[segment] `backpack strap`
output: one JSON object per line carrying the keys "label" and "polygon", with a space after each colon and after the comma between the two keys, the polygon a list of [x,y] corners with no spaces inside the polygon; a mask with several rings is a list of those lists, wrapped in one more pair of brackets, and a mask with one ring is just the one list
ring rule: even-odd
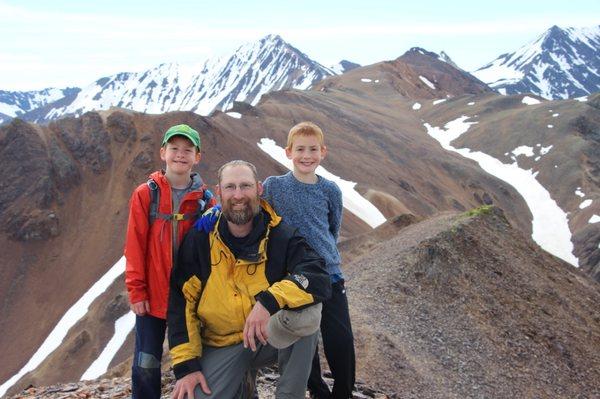
{"label": "backpack strap", "polygon": [[148,219],[149,225],[152,225],[157,218],[167,220],[174,220],[179,221],[199,218],[204,212],[208,203],[214,196],[211,191],[205,188],[203,191],[203,198],[198,200],[198,207],[196,212],[192,213],[186,213],[182,214],[180,213],[166,214],[158,212],[158,207],[160,199],[160,190],[158,184],[152,179],[148,179],[147,184],[150,190],[151,198]]}
{"label": "backpack strap", "polygon": [[150,203],[150,207],[148,215],[148,219],[149,225],[152,225],[157,216],[160,193],[159,187],[157,183],[152,179],[147,180],[147,184],[150,190],[151,199]]}

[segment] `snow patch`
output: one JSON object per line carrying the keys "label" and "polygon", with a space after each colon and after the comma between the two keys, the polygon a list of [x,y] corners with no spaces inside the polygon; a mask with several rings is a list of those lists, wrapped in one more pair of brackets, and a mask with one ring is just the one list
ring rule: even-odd
{"label": "snow patch", "polygon": [[415,110],[419,110],[421,108],[421,104],[417,102],[413,104],[412,109]]}
{"label": "snow patch", "polygon": [[600,216],[595,214],[589,219],[588,223],[590,223],[591,224],[600,222]]}
{"label": "snow patch", "polygon": [[[492,87],[500,85],[514,83],[519,81],[525,76],[522,72],[502,64],[502,59],[498,59],[477,71],[471,73],[480,80],[488,84]],[[500,94],[506,95],[505,92]],[[506,89],[498,89],[502,91]]]}
{"label": "snow patch", "polygon": [[364,83],[372,82],[372,80],[367,78],[361,78],[361,82],[366,82]]}
{"label": "snow patch", "polygon": [[426,78],[422,76],[419,76],[419,79],[424,83],[430,88],[433,90],[437,89],[436,88],[435,85]]}
{"label": "snow patch", "polygon": [[559,113],[555,113],[551,116],[553,117],[554,117],[554,118],[559,116]]}
{"label": "snow patch", "polygon": [[588,101],[588,97],[586,96],[581,96],[583,97],[578,97],[574,99],[581,102],[586,102]]}
{"label": "snow patch", "polygon": [[134,329],[135,323],[135,314],[130,311],[115,321],[115,333],[99,356],[84,373],[80,379],[83,380],[92,380],[98,378],[108,370],[108,367],[114,357],[125,341],[129,333]]}
{"label": "snow patch", "polygon": [[22,109],[19,106],[11,104],[8,104],[0,102],[0,113],[13,117],[15,117],[20,113],[22,113]]}
{"label": "snow patch", "polygon": [[467,105],[471,106],[475,104],[475,102],[469,102]]}
{"label": "snow patch", "polygon": [[523,145],[516,148],[512,151],[513,156],[525,155],[526,157],[530,157],[534,156],[533,147],[531,147]]}
{"label": "snow patch", "polygon": [[522,103],[523,103],[527,105],[531,105],[540,104],[540,100],[534,98],[529,96],[525,96],[524,98],[523,96]]}
{"label": "snow patch", "polygon": [[575,190],[575,194],[580,197],[585,197],[585,194],[586,193],[582,192],[580,187],[579,187]]}
{"label": "snow patch", "polygon": [[590,199],[586,199],[588,200],[584,200],[579,206],[580,209],[584,209],[588,207],[592,204],[593,201]]}
{"label": "snow patch", "polygon": [[554,127],[552,124],[548,124],[547,126],[550,130],[551,129]]}
{"label": "snow patch", "polygon": [[447,123],[444,128],[434,127],[424,122],[428,134],[438,141],[444,149],[458,153],[467,158],[477,161],[484,170],[513,186],[524,198],[533,215],[532,236],[533,240],[545,250],[577,267],[579,261],[573,254],[573,245],[571,241],[571,233],[569,229],[567,214],[563,212],[544,187],[535,179],[535,175],[532,171],[519,168],[517,164],[505,164],[487,154],[477,151],[472,151],[467,148],[457,149],[449,145],[452,141],[467,131],[474,122],[467,122],[468,117],[464,115]]}
{"label": "snow patch", "polygon": [[442,103],[446,101],[446,99],[437,99],[439,100],[435,100],[431,103],[434,105],[436,105]]}
{"label": "snow patch", "polygon": [[238,119],[241,119],[242,115],[240,113],[236,112],[227,112],[226,114],[231,117]]}
{"label": "snow patch", "polygon": [[553,145],[549,145],[548,147],[541,147],[540,152],[541,155],[546,155],[553,147]]}

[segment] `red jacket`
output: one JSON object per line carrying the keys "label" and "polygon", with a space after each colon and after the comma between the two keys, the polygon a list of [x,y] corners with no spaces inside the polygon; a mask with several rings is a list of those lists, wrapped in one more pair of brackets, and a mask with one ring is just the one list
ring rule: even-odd
{"label": "red jacket", "polygon": [[[151,191],[147,183],[138,186],[134,191],[131,197],[125,248],[126,265],[125,280],[130,302],[135,303],[148,300],[150,307],[149,314],[162,319],[166,319],[170,275],[173,264],[174,252],[181,242],[185,234],[195,222],[194,218],[180,221],[168,220],[157,217],[150,226],[149,221],[149,211],[151,199]],[[197,174],[192,174],[192,191],[185,194],[182,199],[177,213],[186,214],[195,214],[200,206],[198,201],[203,198],[206,187]],[[158,213],[169,214],[175,213],[172,208],[171,186],[162,172],[158,171],[151,174],[150,178],[156,182],[160,193],[159,198]],[[206,206],[208,208],[216,204],[216,200],[212,197]],[[172,231],[175,227],[178,233],[174,243]]]}

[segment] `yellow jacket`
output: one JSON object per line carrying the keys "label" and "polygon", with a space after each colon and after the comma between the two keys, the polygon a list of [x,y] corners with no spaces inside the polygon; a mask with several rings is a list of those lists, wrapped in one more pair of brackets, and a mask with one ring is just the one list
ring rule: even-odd
{"label": "yellow jacket", "polygon": [[246,319],[258,299],[272,314],[283,308],[298,309],[326,299],[330,294],[330,281],[324,262],[296,232],[294,228],[281,223],[281,219],[265,201],[261,201],[261,211],[253,220],[254,226],[243,245],[233,239],[229,233],[226,221],[222,216],[211,233],[191,229],[180,248],[178,261],[171,274],[171,290],[167,316],[169,335],[169,343],[175,374],[178,379],[192,372],[200,370],[199,360],[202,354],[202,345],[221,347],[237,344],[243,341],[243,330]]}

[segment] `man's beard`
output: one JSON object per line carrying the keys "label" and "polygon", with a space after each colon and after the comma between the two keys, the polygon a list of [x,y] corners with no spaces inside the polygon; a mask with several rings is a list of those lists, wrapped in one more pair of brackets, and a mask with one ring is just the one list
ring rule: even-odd
{"label": "man's beard", "polygon": [[[251,221],[254,216],[258,214],[259,210],[258,200],[256,201],[247,200],[244,205],[246,205],[241,209],[232,210],[234,205],[231,199],[223,209],[223,214],[226,219],[230,222],[237,225],[243,225]],[[236,203],[235,205],[240,204]]]}

